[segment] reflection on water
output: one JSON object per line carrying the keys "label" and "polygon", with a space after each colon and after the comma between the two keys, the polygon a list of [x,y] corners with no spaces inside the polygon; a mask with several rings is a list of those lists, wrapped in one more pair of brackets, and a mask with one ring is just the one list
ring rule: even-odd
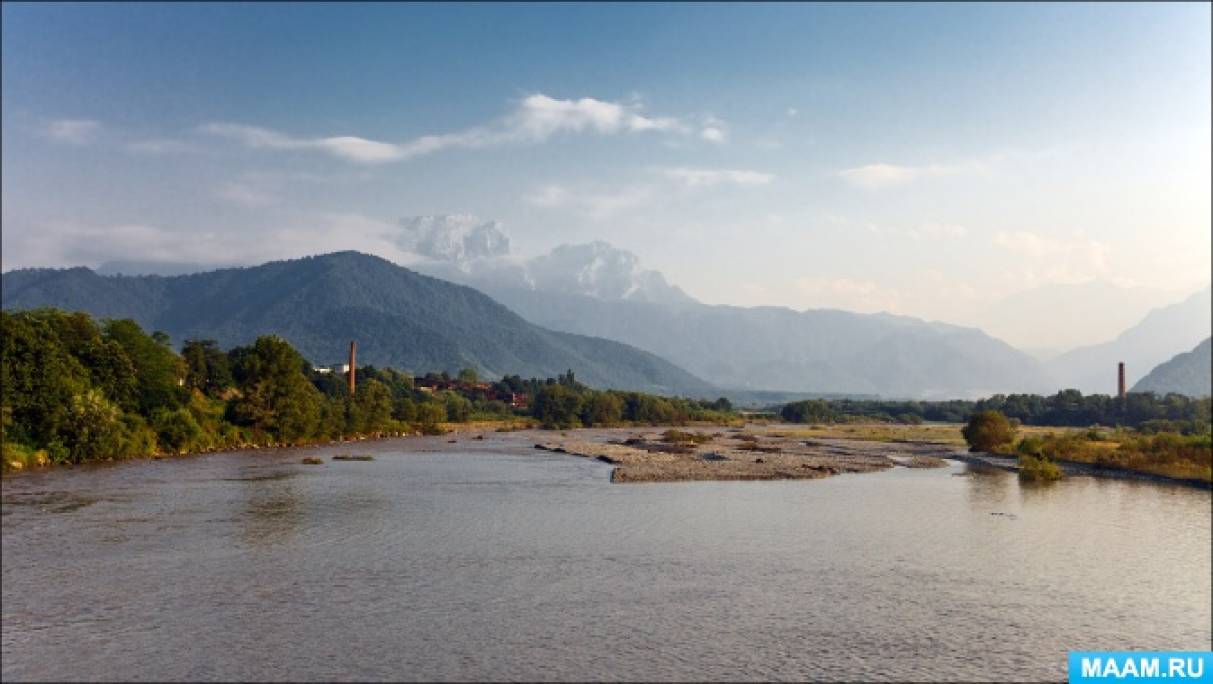
{"label": "reflection on water", "polygon": [[1140,483],[1076,478],[1044,487],[1023,487],[1012,473],[969,465],[835,477],[819,481],[610,485],[605,464],[525,449],[525,436],[507,435],[457,447],[424,440],[358,445],[376,454],[373,462],[333,462],[299,465],[300,452],[233,454],[31,474],[3,482],[3,675],[5,679],[158,678],[197,679],[1035,679],[1063,677],[1070,649],[1208,649],[1210,641],[1210,492]]}

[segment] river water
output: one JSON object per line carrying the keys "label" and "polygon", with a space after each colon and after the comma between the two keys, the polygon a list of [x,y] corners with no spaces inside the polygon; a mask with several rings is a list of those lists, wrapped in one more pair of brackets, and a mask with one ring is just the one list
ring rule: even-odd
{"label": "river water", "polygon": [[[448,444],[445,438],[408,439],[321,448],[222,454],[21,474],[3,481],[2,679],[322,679],[893,679],[897,680],[1064,679],[1067,650],[1210,648],[1210,492],[1157,484],[1077,478],[1046,486],[1025,487],[1011,474],[956,464],[942,470],[893,470],[807,481],[611,485],[607,464],[527,448],[536,438],[520,432]],[[373,462],[333,462],[326,457],[339,452],[374,453]],[[300,465],[304,455],[326,455],[323,466]]]}

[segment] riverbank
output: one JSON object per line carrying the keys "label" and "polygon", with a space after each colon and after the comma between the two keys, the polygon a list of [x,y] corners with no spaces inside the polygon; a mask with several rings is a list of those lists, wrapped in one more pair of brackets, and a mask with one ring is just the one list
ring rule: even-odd
{"label": "riverbank", "polygon": [[[1211,483],[1200,479],[1175,477],[1127,469],[1103,466],[1097,464],[1061,459],[1054,461],[1067,477],[1082,476],[1124,480],[1135,480],[1178,485],[1207,490],[1213,489]],[[1018,473],[1020,469],[1017,456],[981,452],[971,453],[962,452],[950,457],[963,462],[1001,469],[1009,472]]]}

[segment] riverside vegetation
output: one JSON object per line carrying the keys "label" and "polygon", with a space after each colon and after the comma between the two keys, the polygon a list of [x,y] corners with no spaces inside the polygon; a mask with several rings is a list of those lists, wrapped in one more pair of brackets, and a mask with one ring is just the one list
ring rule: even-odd
{"label": "riverside vegetation", "polygon": [[1174,432],[1144,432],[1139,429],[1118,428],[1110,431],[1095,427],[1084,430],[1071,430],[1058,433],[1029,434],[1017,439],[1019,423],[997,411],[985,410],[974,414],[961,431],[971,450],[1017,456],[1020,477],[1025,480],[1048,481],[1063,478],[1062,461],[1070,461],[1103,467],[1121,469],[1179,479],[1213,482],[1213,435],[1208,431],[1185,434]]}
{"label": "riverside vegetation", "polygon": [[[245,447],[304,444],[356,436],[413,432],[442,433],[444,424],[477,420],[522,421],[560,428],[625,424],[677,424],[692,421],[732,422],[738,418],[727,400],[706,401],[664,397],[637,392],[592,390],[576,380],[572,371],[544,380],[508,376],[491,386],[500,392],[524,392],[531,398],[528,409],[513,409],[505,403],[474,398],[457,391],[421,391],[408,374],[392,368],[359,367],[357,392],[351,397],[343,375],[318,371],[286,341],[274,335],[260,336],[252,344],[223,350],[212,340],[186,340],[178,354],[166,334],[146,332],[131,319],[94,321],[88,314],[50,309],[0,313],[0,423],[4,469],[59,463],[75,463]],[[477,380],[474,370],[464,369],[461,379]]]}

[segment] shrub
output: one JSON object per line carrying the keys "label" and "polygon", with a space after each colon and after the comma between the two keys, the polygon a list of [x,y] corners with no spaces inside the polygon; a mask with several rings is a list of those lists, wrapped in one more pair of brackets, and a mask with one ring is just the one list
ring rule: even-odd
{"label": "shrub", "polygon": [[1051,460],[1045,457],[1021,454],[1018,460],[1019,468],[1019,479],[1030,481],[1054,481],[1062,478],[1064,474],[1061,468]]}
{"label": "shrub", "polygon": [[1015,431],[1010,422],[1003,414],[997,411],[989,410],[976,413],[971,417],[967,425],[962,429],[962,433],[971,451],[992,451],[1006,447],[1014,441]]}

